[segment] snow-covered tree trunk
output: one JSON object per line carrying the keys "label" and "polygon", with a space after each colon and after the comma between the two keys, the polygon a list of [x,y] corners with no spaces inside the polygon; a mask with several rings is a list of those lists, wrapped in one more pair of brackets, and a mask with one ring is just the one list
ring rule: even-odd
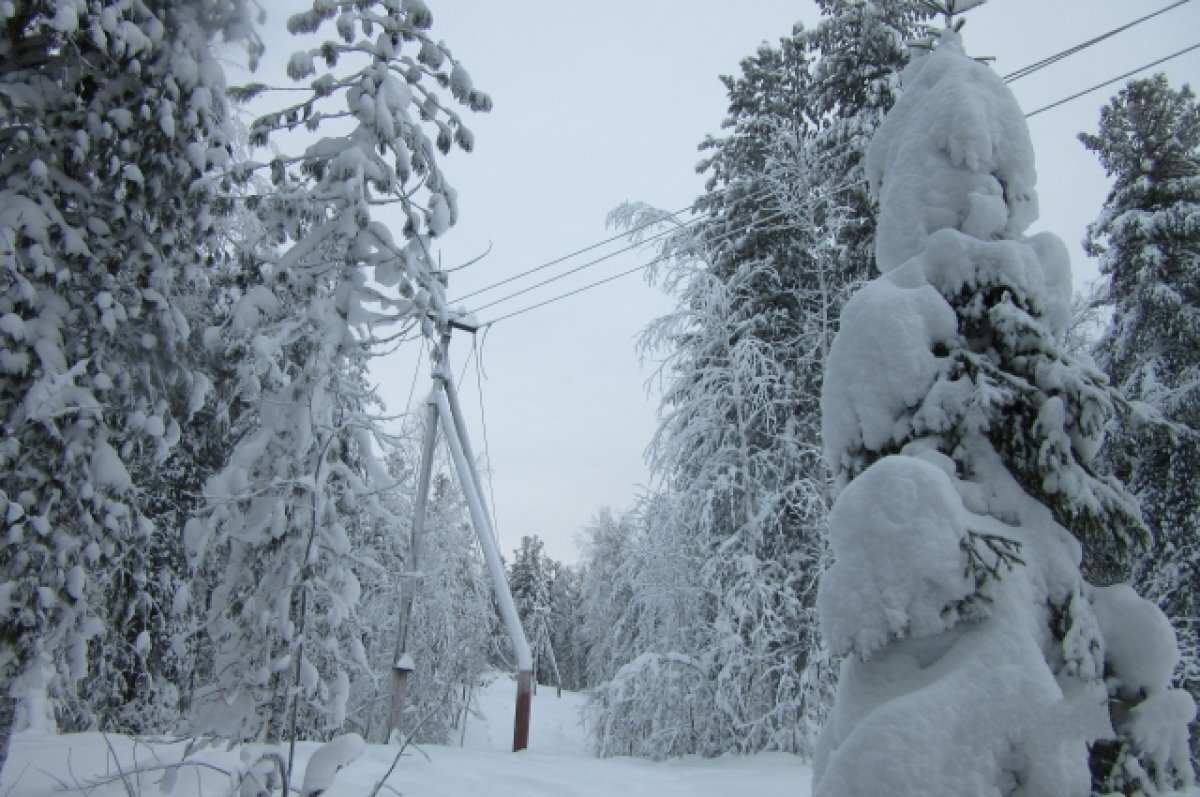
{"label": "snow-covered tree trunk", "polygon": [[[881,205],[875,252],[880,275],[848,302],[828,363],[822,398],[824,442],[839,488],[829,524],[834,563],[822,578],[818,600],[822,631],[835,652],[845,655],[834,708],[817,749],[814,793],[820,797],[885,795],[1088,795],[1093,785],[1088,746],[1115,736],[1111,720],[1139,725],[1134,733],[1162,783],[1190,778],[1186,757],[1179,758],[1180,714],[1191,699],[1168,683],[1176,641],[1158,609],[1130,592],[1093,590],[1080,576],[1081,546],[1111,536],[1128,547],[1142,536],[1135,508],[1118,483],[1095,472],[1095,455],[1110,401],[1103,377],[1087,362],[1070,357],[1059,344],[1070,321],[1070,273],[1066,249],[1052,234],[1023,235],[1036,216],[1034,159],[1022,113],[1000,78],[964,54],[959,35],[947,29],[931,54],[916,59],[903,73],[903,93],[872,142],[865,167]],[[1106,679],[1137,705],[1127,715],[1109,708]]]}

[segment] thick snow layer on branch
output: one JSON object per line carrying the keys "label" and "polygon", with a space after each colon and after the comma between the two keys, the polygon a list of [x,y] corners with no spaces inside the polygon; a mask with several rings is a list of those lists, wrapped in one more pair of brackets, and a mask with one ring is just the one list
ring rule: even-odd
{"label": "thick snow layer on branch", "polygon": [[1010,91],[988,67],[963,57],[962,45],[956,34],[947,31],[933,54],[914,60],[902,74],[903,96],[881,125],[868,152],[866,168],[869,181],[880,202],[876,254],[879,269],[886,272],[921,252],[930,233],[949,227],[983,240],[1020,235],[1037,216],[1033,151],[1024,118]]}
{"label": "thick snow layer on branch", "polygon": [[360,756],[366,748],[366,744],[362,737],[355,733],[349,733],[337,737],[318,748],[309,759],[305,771],[300,797],[314,797],[328,790],[333,784],[339,770],[347,766]]}
{"label": "thick snow layer on branch", "polygon": [[822,397],[822,433],[828,462],[838,471],[846,452],[864,447],[875,452],[902,438],[910,429],[897,424],[904,411],[915,406],[927,393],[938,374],[938,361],[933,352],[936,345],[952,338],[958,330],[955,315],[950,306],[916,269],[908,267],[891,272],[867,285],[850,299],[843,310],[841,326],[828,358]]}
{"label": "thick snow layer on branch", "polygon": [[[1000,793],[1074,795],[1088,794],[1087,743],[1113,734],[1106,712],[1106,695],[1093,648],[1097,623],[1086,600],[1067,598],[1079,585],[1077,545],[1040,504],[1026,496],[991,451],[978,452],[976,482],[957,481],[947,471],[953,463],[943,455],[909,445],[904,455],[884,458],[855,478],[839,497],[830,522],[835,562],[822,581],[818,603],[823,629],[835,646],[855,651],[843,664],[835,707],[821,736],[815,759],[815,796],[832,797],[872,794],[939,796]],[[971,532],[1005,536],[1018,542],[1021,563],[989,583],[985,610],[969,617],[939,610],[975,586],[965,575],[963,543]],[[1079,639],[1063,655],[1079,661],[1052,669],[1044,651],[1052,644],[1046,607],[1069,603],[1064,615]],[[883,646],[869,647],[884,629],[892,634]],[[1008,515],[1015,525],[1001,522],[980,512]],[[896,609],[896,594],[909,601]]]}
{"label": "thick snow layer on branch", "polygon": [[[893,644],[868,662],[849,657],[841,670],[838,702],[822,737],[815,762],[817,797],[852,797],[887,794],[896,797],[954,797],[990,794],[1086,796],[1088,781],[1086,742],[1107,732],[1102,685],[1066,695],[1049,670],[1030,627],[1037,621],[1032,611],[1017,602],[1005,602],[983,624],[964,624],[936,637],[907,639]],[[1080,726],[1092,729],[1081,735]]]}
{"label": "thick snow layer on branch", "polygon": [[1114,674],[1131,693],[1151,694],[1169,686],[1173,672],[1179,660],[1176,634],[1169,620],[1155,604],[1139,596],[1132,587],[1126,584],[1117,584],[1095,590],[1092,600],[1099,625],[1105,641],[1107,661]]}
{"label": "thick snow layer on branch", "polygon": [[1193,778],[1190,763],[1188,726],[1197,716],[1196,702],[1187,691],[1170,688],[1173,672],[1180,658],[1175,631],[1167,617],[1156,604],[1139,596],[1130,585],[1116,584],[1094,590],[1093,602],[1098,623],[1104,638],[1110,686],[1120,700],[1129,705],[1128,710],[1113,717],[1118,729],[1136,748],[1140,765],[1149,765],[1151,776],[1161,785],[1175,777],[1188,786]]}
{"label": "thick snow layer on branch", "polygon": [[817,603],[823,635],[838,655],[854,651],[864,659],[898,636],[929,636],[946,630],[951,624],[945,608],[970,596],[975,586],[965,570],[965,556],[962,546],[966,533],[965,511],[950,477],[934,465],[913,457],[893,456],[878,461],[854,480],[838,499],[830,516],[830,539],[835,562],[821,580]]}

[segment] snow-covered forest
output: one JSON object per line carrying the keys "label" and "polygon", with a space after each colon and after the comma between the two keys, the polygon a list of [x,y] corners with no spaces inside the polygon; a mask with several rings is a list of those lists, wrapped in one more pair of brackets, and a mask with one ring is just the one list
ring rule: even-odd
{"label": "snow-covered forest", "polygon": [[[448,273],[434,253],[460,216],[446,161],[475,148],[471,119],[493,110],[423,0],[318,0],[286,21],[295,52],[268,49],[257,4],[239,0],[41,0],[0,3],[0,418],[0,632],[0,769],[12,746],[101,731],[136,752],[139,739],[179,739],[171,754],[196,763],[218,746],[242,751],[212,793],[321,794],[366,749],[373,795],[416,745],[462,745],[497,672],[530,671],[539,697],[579,692],[580,741],[595,757],[793,756],[818,797],[885,795],[1161,796],[1191,789],[1200,755],[1200,102],[1161,72],[1123,82],[1081,139],[1112,182],[1085,243],[1103,278],[1090,293],[1075,293],[1068,249],[1053,232],[1028,233],[1039,215],[1035,156],[1024,114],[1001,75],[971,52],[971,0],[816,0],[821,19],[753,52],[723,82],[729,105],[722,127],[699,143],[704,184],[689,221],[642,201],[620,204],[607,222],[642,251],[674,309],[648,326],[633,352],[659,364],[659,428],[646,449],[653,480],[633,507],[595,509],[574,563],[559,562],[530,534],[499,563],[475,455],[462,434],[448,340],[479,321],[447,298]],[[420,347],[435,390],[400,414],[382,402],[374,375],[394,352]],[[286,64],[287,86],[231,79],[231,61]],[[144,761],[142,774],[170,793],[182,769]]]}

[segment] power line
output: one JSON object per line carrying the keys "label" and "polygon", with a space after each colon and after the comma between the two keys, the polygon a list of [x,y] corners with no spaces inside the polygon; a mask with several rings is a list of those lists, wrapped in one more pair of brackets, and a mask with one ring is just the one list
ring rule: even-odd
{"label": "power line", "polygon": [[[499,281],[480,288],[455,299],[450,304],[455,304],[467,299],[510,283],[605,245],[624,238],[659,223],[660,219],[621,233],[584,247]],[[674,217],[691,210],[691,205],[666,215]]]}
{"label": "power line", "polygon": [[[1170,5],[1132,21],[1098,36],[1021,68],[1003,77],[1004,82],[1014,82],[1158,16],[1186,4],[1192,0],[1178,0]],[[657,219],[586,246],[491,284],[479,288],[453,300],[450,304],[455,304],[526,277],[659,224],[664,219]],[[1143,70],[1147,69],[1190,51],[1193,47],[1185,50],[1055,103],[1026,114],[1027,118],[1072,100]],[[533,290],[637,247],[636,243],[591,261],[557,277],[549,279],[527,288]],[[476,308],[483,309],[521,295],[528,291],[519,291]],[[665,215],[675,217],[692,209],[694,204]],[[835,159],[838,155],[833,155],[812,166],[819,166]],[[659,233],[646,240],[654,240],[667,233]],[[697,220],[693,218],[681,226],[686,226]],[[760,193],[766,193],[769,188]]]}
{"label": "power line", "polygon": [[[595,288],[618,279],[647,269],[669,258],[671,255],[661,255],[645,263],[635,267],[596,281],[589,284],[504,315],[487,322],[485,326],[492,326],[500,322],[545,306]],[[759,220],[759,224],[774,221],[787,215],[787,211],[781,211]],[[713,242],[730,238],[743,232],[740,228],[712,238]]]}
{"label": "power line", "polygon": [[[667,218],[673,218],[691,210],[692,205],[644,223],[593,244],[584,247],[550,261],[477,289],[454,299],[449,304],[455,304],[523,278],[610,243],[633,236],[642,231],[662,223]],[[565,272],[562,276],[569,275],[589,265],[593,265],[657,239],[669,234],[672,230],[668,230],[652,235],[626,247],[607,254],[571,271]],[[769,187],[751,193],[742,199],[765,195],[770,189]],[[680,223],[681,228],[698,220],[699,217]],[[531,287],[537,287],[560,278],[556,277]],[[724,193],[730,191],[732,186],[713,193]]]}
{"label": "power line", "polygon": [[416,366],[414,370],[414,375],[406,403],[405,416],[410,413],[415,392],[418,376],[421,371],[421,367],[426,347],[427,339],[423,337],[420,340],[420,347]]}
{"label": "power line", "polygon": [[485,326],[492,326],[499,322],[545,306],[597,287],[625,276],[647,269],[657,261],[651,261],[633,268],[602,279],[560,295],[499,317],[487,322]]}
{"label": "power line", "polygon": [[[675,228],[666,230],[565,272],[490,302],[474,308],[473,313],[513,299],[620,254],[640,247],[644,244],[663,237],[700,221],[705,217],[697,216]],[[521,310],[506,315],[489,323],[501,320],[582,292],[646,268],[665,259],[665,254],[645,264],[619,273]],[[805,165],[810,169],[820,167],[835,160],[852,147],[849,142],[832,149],[830,154],[815,163]],[[769,185],[738,199],[762,197],[774,192],[774,188]],[[763,218],[759,223],[773,221],[786,215],[788,211],[781,211]],[[734,230],[712,238],[710,242],[721,241],[741,231]],[[832,190],[841,190],[857,183],[843,182]],[[731,186],[718,193],[727,193],[732,190]],[[638,229],[644,229],[647,224]]]}
{"label": "power line", "polygon": [[[485,323],[483,327],[490,327],[497,323],[598,287],[623,277],[642,271],[667,259],[672,255],[663,254],[639,266],[618,273],[499,317]],[[531,291],[558,278],[556,277],[474,309],[473,313]],[[708,243],[719,242],[739,234],[744,230],[736,229],[713,237]],[[788,211],[782,210],[758,220],[759,224],[775,221],[787,215]],[[836,160],[839,155],[830,155],[813,164],[807,164],[808,168],[815,168]],[[832,190],[837,191],[863,183],[859,180],[852,182],[847,181],[834,186]],[[769,187],[752,193],[747,196],[766,195],[774,190]],[[832,151],[849,150],[851,144],[847,143]],[[684,226],[700,221],[702,217],[698,217],[687,222]],[[663,235],[658,234],[647,240],[652,240]],[[589,264],[572,270],[577,271]],[[676,231],[668,230],[664,234]],[[564,276],[574,272],[567,272]]]}
{"label": "power line", "polygon": [[[537,266],[472,291],[450,301],[452,305],[495,289],[602,246],[633,235],[661,223],[668,217],[675,217],[694,208],[694,205],[664,215],[659,218],[634,227],[623,232]],[[624,253],[670,234],[673,230],[665,230],[640,240],[635,243],[591,261],[581,266],[532,286],[527,289],[532,290],[593,265],[603,262],[618,254]],[[833,162],[853,149],[853,142],[846,142],[830,149],[820,161],[805,165],[809,169],[817,168]],[[764,197],[774,192],[774,188],[768,185],[736,198],[739,202]],[[740,185],[734,184],[706,194],[706,198],[730,193]],[[474,309],[482,309],[520,295],[526,291],[519,291],[510,295]],[[679,224],[684,227],[699,220],[700,216]]]}
{"label": "power line", "polygon": [[551,283],[555,282],[590,267],[632,250],[640,248],[644,244],[661,238],[697,223],[703,217],[696,217],[680,224],[678,227],[665,230],[636,243],[634,243],[584,263],[571,269],[474,308],[473,313],[489,308],[525,294]]}
{"label": "power line", "polygon": [[[489,331],[485,329],[483,335],[483,341],[477,343],[480,349],[475,359],[476,371],[476,379],[483,443],[483,457],[488,466],[485,472],[487,477],[487,484],[491,506],[492,523],[497,543],[499,543],[498,517],[492,471],[488,430],[482,384],[484,379],[482,363],[482,349]],[[473,340],[473,349],[478,341]]]}
{"label": "power line", "polygon": [[[1003,78],[1006,82],[1011,82],[1077,53],[1083,49],[1190,1],[1179,0],[1174,4],[1072,48],[1023,68]],[[648,268],[662,261],[665,257],[661,256],[642,265],[623,271],[494,319],[485,325],[491,325],[562,300]],[[1062,105],[1111,84],[1200,48],[1200,42],[1167,56],[1025,114],[1026,119]],[[475,308],[478,311],[512,299],[589,267],[675,231],[668,230],[577,267],[569,271]],[[585,252],[660,223],[659,219],[590,246],[462,297],[467,298],[515,280]],[[808,167],[813,168],[835,160],[839,156],[834,155]],[[685,227],[698,222],[701,216],[680,224]],[[667,215],[676,216],[688,209],[683,209]],[[772,220],[785,214],[779,213],[767,219]],[[750,194],[770,192],[769,188]]]}
{"label": "power line", "polygon": [[[499,317],[488,322],[489,326],[508,319],[570,297],[647,268],[660,262],[664,258],[660,256],[643,265],[616,274],[527,307]],[[1191,46],[1133,70],[1025,114],[1025,118],[1030,118],[1045,111],[1050,110],[1099,89],[1192,51],[1200,48],[1200,42]],[[480,309],[488,307],[529,291],[521,291],[503,299],[484,305]],[[527,290],[532,290],[538,286],[532,286]],[[694,218],[689,224],[699,220]],[[770,218],[777,218],[782,213]],[[1182,0],[1183,3],[1191,0]]]}
{"label": "power line", "polygon": [[[472,309],[472,314],[520,296],[620,254],[638,248],[647,243],[663,237],[701,221],[704,217],[698,216],[674,228],[663,231],[560,274]],[[639,266],[602,279],[490,321],[486,326],[591,289],[650,267],[664,259],[665,255]],[[853,148],[850,141],[831,149],[823,158],[813,163],[804,164],[807,169],[815,169],[837,160]],[[767,196],[776,190],[769,185],[737,198],[743,200]],[[759,223],[773,221],[786,215],[786,210],[768,216]],[[712,241],[721,241],[741,231],[737,230],[713,237]],[[659,223],[661,219],[638,227],[623,235],[628,235]],[[735,186],[731,185],[714,194],[730,193]],[[834,189],[839,190],[852,184],[846,182]],[[469,295],[475,295],[488,289],[486,288]],[[515,277],[500,283],[512,281]]]}
{"label": "power line", "polygon": [[1027,113],[1025,118],[1030,118],[1045,111],[1052,109],[1097,90],[1130,77],[1138,73],[1154,67],[1192,51],[1200,48],[1199,42],[1174,53],[1103,82]]}
{"label": "power line", "polygon": [[1011,83],[1058,62],[1094,45],[1158,16],[1185,4],[1191,0],[1179,0],[1173,4],[1105,33],[1017,70],[1003,77],[1005,83]]}

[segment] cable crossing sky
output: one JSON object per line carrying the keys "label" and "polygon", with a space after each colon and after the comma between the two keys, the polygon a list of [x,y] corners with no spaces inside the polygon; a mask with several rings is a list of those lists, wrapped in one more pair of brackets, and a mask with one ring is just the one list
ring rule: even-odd
{"label": "cable crossing sky", "polygon": [[[693,204],[618,234],[580,248],[562,256],[475,290],[456,299],[456,303],[508,284],[622,239],[629,239],[638,233],[693,210]],[[1059,63],[1097,44],[1192,1],[1178,0],[1170,5],[1014,71],[1003,77],[1006,82],[1014,82],[1054,64]],[[637,248],[701,221],[703,217],[698,216],[678,223],[677,227],[667,229],[591,260],[564,272],[474,308],[475,312],[506,302]],[[664,255],[633,268],[628,269],[495,318],[483,324],[490,326],[596,288],[623,277],[642,272],[664,260]],[[1024,117],[1031,118],[1200,48],[1200,42],[1028,112]],[[746,198],[771,193],[770,187],[749,194]],[[820,166],[836,159],[839,155],[833,155],[812,166]],[[787,213],[781,212],[769,217],[767,221],[778,219]],[[740,231],[735,231],[713,239],[722,240]]]}

